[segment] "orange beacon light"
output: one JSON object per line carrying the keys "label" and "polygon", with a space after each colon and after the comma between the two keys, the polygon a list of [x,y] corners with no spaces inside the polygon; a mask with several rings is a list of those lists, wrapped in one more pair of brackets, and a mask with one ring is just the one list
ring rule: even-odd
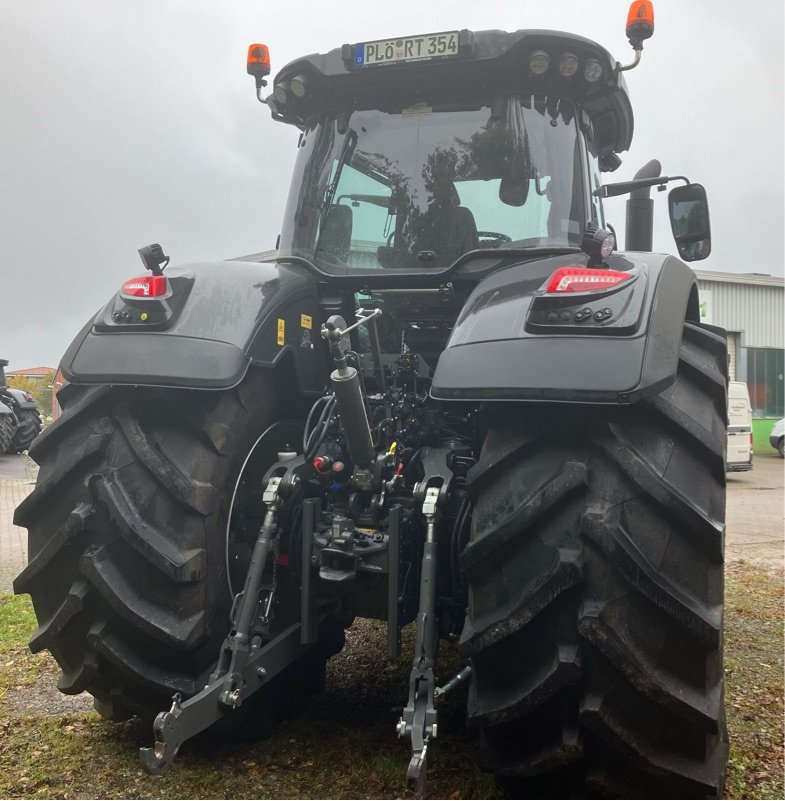
{"label": "orange beacon light", "polygon": [[650,38],[654,32],[654,12],[651,0],[635,0],[630,7],[627,20],[626,33],[634,49],[641,49],[643,40]]}
{"label": "orange beacon light", "polygon": [[271,69],[270,64],[270,56],[268,47],[263,44],[256,43],[249,46],[247,56],[247,72],[260,81],[270,74]]}

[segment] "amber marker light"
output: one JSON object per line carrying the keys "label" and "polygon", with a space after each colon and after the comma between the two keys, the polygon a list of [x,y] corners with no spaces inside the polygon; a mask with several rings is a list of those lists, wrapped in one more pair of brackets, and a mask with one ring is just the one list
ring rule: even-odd
{"label": "amber marker light", "polygon": [[271,70],[269,49],[266,45],[259,43],[249,45],[247,56],[247,72],[255,78],[256,91],[257,99],[262,103],[266,103],[261,94],[261,89],[267,85],[265,78],[269,75]]}
{"label": "amber marker light", "polygon": [[271,69],[270,62],[270,56],[268,47],[263,44],[256,43],[249,46],[247,56],[247,72],[258,79],[262,79],[270,74]]}
{"label": "amber marker light", "polygon": [[630,7],[627,20],[626,31],[626,35],[635,48],[636,43],[640,44],[644,40],[650,38],[654,32],[654,14],[653,3],[649,0],[635,0]]}

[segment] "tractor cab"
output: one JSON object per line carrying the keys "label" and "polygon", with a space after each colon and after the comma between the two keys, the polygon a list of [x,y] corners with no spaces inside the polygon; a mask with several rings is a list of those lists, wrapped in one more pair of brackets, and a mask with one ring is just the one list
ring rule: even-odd
{"label": "tractor cab", "polygon": [[331,275],[376,270],[430,270],[447,268],[469,253],[491,249],[579,249],[587,225],[604,226],[599,190],[601,170],[619,162],[614,153],[628,148],[634,123],[624,80],[607,51],[583,37],[547,31],[462,31],[351,45],[291,62],[276,76],[268,103],[275,119],[298,126],[302,131],[278,255],[302,258]]}

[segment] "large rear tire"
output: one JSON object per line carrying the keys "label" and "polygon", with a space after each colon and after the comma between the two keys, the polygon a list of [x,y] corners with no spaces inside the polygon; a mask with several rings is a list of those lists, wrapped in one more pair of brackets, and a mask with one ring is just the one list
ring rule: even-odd
{"label": "large rear tire", "polygon": [[475,498],[471,539],[461,557],[470,592],[469,611],[461,643],[474,668],[468,703],[468,723],[480,729],[483,765],[516,791],[563,797],[571,780],[602,794],[626,797],[721,797],[728,749],[723,704],[723,558],[725,495],[726,348],[724,339],[701,325],[685,326],[676,382],[651,401],[624,408],[542,405],[518,407],[490,429],[470,490]]}
{"label": "large rear tire", "polygon": [[17,425],[16,419],[14,415],[10,413],[0,414],[0,455],[11,451],[12,444]]}
{"label": "large rear tire", "polygon": [[34,409],[23,409],[17,413],[19,424],[12,441],[11,445],[11,449],[16,452],[20,452],[28,450],[34,440],[42,430],[42,424],[40,415],[38,411]]}
{"label": "large rear tire", "polygon": [[[238,388],[223,392],[121,387],[86,388],[69,385],[59,396],[65,412],[35,443],[30,454],[41,465],[36,489],[17,509],[15,522],[29,529],[29,564],[14,582],[15,592],[31,594],[39,625],[29,644],[33,652],[49,648],[62,669],[58,687],[65,693],[91,692],[102,715],[117,719],[136,713],[151,715],[169,706],[174,692],[190,697],[205,684],[228,630],[231,599],[226,565],[245,556],[245,540],[258,532],[257,509],[247,514],[237,505],[260,499],[259,479],[278,451],[291,444],[291,428],[275,439],[287,403],[291,411],[291,381],[266,371],[251,374]],[[280,675],[266,695],[278,718],[323,679],[325,660],[342,647],[342,628],[326,625],[323,640],[290,668],[297,685]],[[286,578],[287,567],[280,567],[279,582],[296,581],[294,571]],[[261,442],[271,455],[260,453]]]}

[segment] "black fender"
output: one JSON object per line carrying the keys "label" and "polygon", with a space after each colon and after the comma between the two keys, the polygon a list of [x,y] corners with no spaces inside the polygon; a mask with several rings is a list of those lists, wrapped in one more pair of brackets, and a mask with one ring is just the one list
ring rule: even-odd
{"label": "black fender", "polygon": [[474,288],[458,319],[434,374],[431,395],[440,400],[504,401],[511,400],[609,404],[629,404],[661,392],[675,379],[684,320],[700,321],[696,276],[682,261],[669,256],[639,252],[613,254],[606,261],[608,268],[631,272],[633,279],[610,291],[545,296],[544,285],[556,269],[563,266],[586,266],[586,257],[559,257],[518,264],[491,274]]}
{"label": "black fender", "polygon": [[325,381],[325,350],[320,347],[316,282],[304,269],[272,262],[263,263],[239,261],[197,263],[166,269],[170,289],[163,298],[131,298],[119,292],[83,328],[65,352],[60,366],[67,381],[79,384],[123,384],[211,389],[227,389],[241,382],[251,364],[273,367],[289,359],[293,362],[299,390],[308,393],[322,391]]}
{"label": "black fender", "polygon": [[25,391],[8,386],[0,390],[0,400],[6,399],[6,403],[20,410],[36,410],[36,405],[34,401],[28,400]]}

